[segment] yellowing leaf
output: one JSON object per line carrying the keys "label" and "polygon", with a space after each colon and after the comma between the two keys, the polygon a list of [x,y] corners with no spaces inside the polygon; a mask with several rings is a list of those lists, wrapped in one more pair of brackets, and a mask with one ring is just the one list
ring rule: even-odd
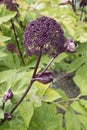
{"label": "yellowing leaf", "polygon": [[45,98],[44,97],[43,101],[50,102],[51,102],[61,97],[60,96],[58,93],[59,92],[55,92],[57,91],[51,88],[48,88],[45,92],[44,94]]}

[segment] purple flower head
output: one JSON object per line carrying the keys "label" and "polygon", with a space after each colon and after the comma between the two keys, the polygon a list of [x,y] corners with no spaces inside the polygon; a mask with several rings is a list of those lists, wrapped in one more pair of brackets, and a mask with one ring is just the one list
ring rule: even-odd
{"label": "purple flower head", "polygon": [[64,51],[64,44],[66,40],[64,36],[64,33],[59,23],[58,23],[52,18],[50,18],[46,16],[41,16],[43,17],[38,18],[27,25],[24,35],[24,45],[26,53],[28,56],[37,55],[39,55],[42,51],[42,54],[46,54],[47,55],[50,57],[55,57],[60,53]]}
{"label": "purple flower head", "polygon": [[74,43],[73,39],[67,39],[66,43],[64,45],[65,51],[68,52],[75,52],[77,47],[78,47],[77,44]]}
{"label": "purple flower head", "polygon": [[13,116],[9,113],[5,113],[4,118],[9,121],[10,120],[11,120]]}
{"label": "purple flower head", "polygon": [[79,6],[82,7],[87,5],[87,0],[81,0]]}
{"label": "purple flower head", "polygon": [[12,53],[15,52],[16,47],[15,44],[11,43],[8,43],[6,47],[8,51]]}
{"label": "purple flower head", "polygon": [[17,6],[18,5],[11,0],[2,0],[0,3],[1,4],[5,4],[7,9],[9,9],[11,11],[18,11]]}
{"label": "purple flower head", "polygon": [[45,71],[45,72],[41,74],[41,73],[35,75],[35,77],[31,80],[35,81],[38,81],[44,84],[47,84],[53,81],[53,74],[51,72]]}
{"label": "purple flower head", "polygon": [[12,99],[13,95],[12,91],[10,89],[5,92],[3,97],[4,101],[6,101],[10,99]]}

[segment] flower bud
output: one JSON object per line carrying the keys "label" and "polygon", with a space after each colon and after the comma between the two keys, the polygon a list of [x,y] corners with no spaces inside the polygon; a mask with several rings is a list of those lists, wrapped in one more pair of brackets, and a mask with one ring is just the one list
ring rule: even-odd
{"label": "flower bud", "polygon": [[80,0],[79,6],[82,7],[87,6],[87,0]]}
{"label": "flower bud", "polygon": [[15,52],[16,47],[14,43],[8,43],[6,47],[8,51],[12,53]]}
{"label": "flower bud", "polygon": [[9,113],[5,113],[4,118],[9,121],[10,120],[11,120],[13,116]]}
{"label": "flower bud", "polygon": [[40,82],[44,84],[47,84],[53,81],[53,74],[51,72],[47,72],[47,71],[41,74],[41,73],[35,75],[35,77],[31,80],[35,81],[35,80]]}
{"label": "flower bud", "polygon": [[8,99],[12,99],[13,95],[12,91],[10,89],[5,92],[3,97],[4,101],[7,101]]}
{"label": "flower bud", "polygon": [[73,43],[75,42],[71,39],[68,39],[64,46],[65,50],[65,51],[70,52],[75,52],[77,47],[78,47],[76,43]]}

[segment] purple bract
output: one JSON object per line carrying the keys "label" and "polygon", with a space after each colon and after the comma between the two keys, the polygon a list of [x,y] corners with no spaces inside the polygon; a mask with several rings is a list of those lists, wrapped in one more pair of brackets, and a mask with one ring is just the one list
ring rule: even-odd
{"label": "purple bract", "polygon": [[38,18],[27,25],[24,35],[24,45],[26,53],[28,56],[37,55],[41,54],[40,53],[48,55],[50,57],[55,57],[60,53],[64,51],[64,44],[66,40],[65,36],[64,38],[64,33],[62,28],[61,28],[60,24],[56,22],[53,18],[50,18],[46,16],[41,16],[43,17]]}
{"label": "purple bract", "polygon": [[45,71],[45,72],[41,74],[41,73],[35,75],[35,77],[31,80],[34,81],[38,81],[44,84],[47,84],[53,81],[53,74],[51,72]]}

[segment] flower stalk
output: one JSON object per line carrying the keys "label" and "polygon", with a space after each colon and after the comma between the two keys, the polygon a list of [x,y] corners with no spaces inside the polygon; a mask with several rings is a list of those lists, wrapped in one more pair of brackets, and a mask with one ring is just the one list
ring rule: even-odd
{"label": "flower stalk", "polygon": [[[27,88],[22,96],[19,100],[14,106],[10,112],[8,113],[12,115],[12,114],[17,108],[21,103],[26,96],[30,89],[34,81],[33,82],[32,78],[34,78],[35,75],[39,66],[39,65],[41,58],[41,53],[38,57],[37,61],[34,72],[33,73],[29,86]],[[5,118],[0,121],[0,125],[2,125],[5,121],[6,119]]]}
{"label": "flower stalk", "polygon": [[25,65],[25,64],[22,53],[20,47],[17,36],[15,26],[13,20],[11,18],[10,22],[11,21],[13,31],[14,31],[15,38],[17,45],[20,55],[21,60],[23,65]]}

